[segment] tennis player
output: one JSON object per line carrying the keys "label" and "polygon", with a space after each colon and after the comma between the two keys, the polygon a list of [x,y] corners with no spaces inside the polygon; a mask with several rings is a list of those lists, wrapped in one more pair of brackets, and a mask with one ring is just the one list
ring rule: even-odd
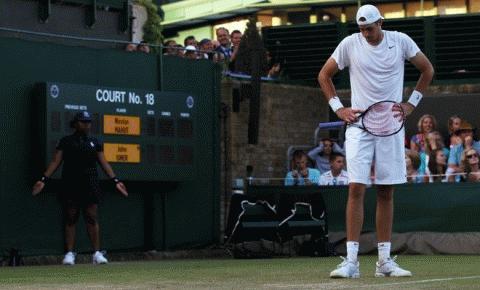
{"label": "tennis player", "polygon": [[63,265],[75,265],[75,255],[73,251],[75,239],[76,226],[81,210],[83,213],[88,233],[94,250],[92,260],[94,264],[105,264],[109,262],[100,251],[99,228],[97,217],[97,208],[101,195],[96,163],[100,164],[105,173],[110,177],[117,190],[126,197],[128,193],[124,184],[116,177],[103,152],[103,146],[97,139],[89,136],[92,120],[88,112],[84,111],[76,114],[70,124],[75,130],[73,134],[62,138],[58,143],[54,157],[42,177],[34,185],[31,193],[35,196],[41,192],[49,178],[63,162],[62,183],[62,192],[59,197],[62,204],[65,227],[65,247],[66,253],[63,261]]}
{"label": "tennis player", "polygon": [[[401,114],[401,118],[407,117],[419,103],[423,94],[433,78],[434,71],[430,62],[410,37],[400,32],[382,30],[383,18],[377,8],[371,5],[363,5],[357,12],[356,19],[360,32],[351,35],[342,40],[319,73],[319,82],[331,108],[339,118],[349,123],[358,123],[358,115],[374,103],[387,100],[400,103],[392,109],[394,115]],[[347,257],[329,276],[333,278],[360,278],[358,256],[359,240],[364,218],[364,198],[366,185],[370,183],[370,171],[373,161],[375,169],[375,183],[377,188],[376,224],[379,260],[376,264],[375,277],[400,277],[411,276],[412,272],[402,269],[390,256],[391,238],[393,219],[393,185],[406,183],[406,169],[404,147],[404,130],[400,130],[397,134],[387,137],[377,137],[355,126],[349,126],[346,132],[346,153],[348,177],[350,181],[346,215],[347,245]],[[345,67],[349,68],[352,107],[344,107],[337,96],[332,80],[333,76]],[[410,61],[421,73],[415,88],[407,102],[402,103],[402,97],[404,78],[404,60]]]}

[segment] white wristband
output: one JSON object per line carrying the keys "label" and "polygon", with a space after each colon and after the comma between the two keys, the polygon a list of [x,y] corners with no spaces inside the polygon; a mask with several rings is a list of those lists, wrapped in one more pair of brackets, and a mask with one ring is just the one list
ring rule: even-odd
{"label": "white wristband", "polygon": [[337,97],[339,96],[334,96],[328,102],[332,110],[335,112],[341,108],[343,108],[344,107],[339,98]]}
{"label": "white wristband", "polygon": [[412,104],[415,107],[417,107],[423,96],[422,93],[421,93],[416,90],[414,90],[411,95],[408,101],[408,103]]}

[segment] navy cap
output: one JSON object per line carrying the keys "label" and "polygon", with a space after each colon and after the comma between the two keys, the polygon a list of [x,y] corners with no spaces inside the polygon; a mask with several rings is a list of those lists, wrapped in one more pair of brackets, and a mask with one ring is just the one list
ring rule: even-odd
{"label": "navy cap", "polygon": [[79,112],[74,115],[73,122],[81,121],[86,122],[91,122],[92,120],[91,115],[86,111],[81,111],[83,112]]}

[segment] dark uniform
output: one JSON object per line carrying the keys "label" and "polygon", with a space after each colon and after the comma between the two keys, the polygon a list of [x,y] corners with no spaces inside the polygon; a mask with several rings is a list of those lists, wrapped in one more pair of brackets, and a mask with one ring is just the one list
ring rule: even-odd
{"label": "dark uniform", "polygon": [[60,199],[65,205],[69,205],[77,207],[82,207],[93,204],[98,204],[100,198],[101,192],[99,184],[97,169],[97,153],[103,151],[103,145],[95,138],[77,132],[73,134],[62,138],[57,145],[57,150],[63,151],[63,155],[62,190],[60,194]]}

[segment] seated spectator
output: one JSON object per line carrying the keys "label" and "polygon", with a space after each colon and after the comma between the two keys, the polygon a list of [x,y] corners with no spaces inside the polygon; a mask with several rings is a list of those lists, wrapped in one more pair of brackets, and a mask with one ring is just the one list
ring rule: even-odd
{"label": "seated spectator", "polygon": [[429,179],[430,182],[447,182],[448,178],[446,174],[447,168],[447,157],[442,149],[436,149],[431,152],[430,151],[428,166],[430,172]]}
{"label": "seated spectator", "polygon": [[185,47],[190,46],[195,46],[193,47],[198,48],[198,43],[194,36],[189,36],[184,39],[184,45]]}
{"label": "seated spectator", "polygon": [[177,56],[178,54],[176,47],[177,44],[176,43],[174,40],[167,40],[169,41],[164,42],[163,46],[164,46],[163,50],[163,54],[166,55]]}
{"label": "seated spectator", "polygon": [[137,44],[133,43],[130,43],[126,45],[125,50],[125,51],[130,52],[138,51],[137,50]]}
{"label": "seated spectator", "polygon": [[[460,137],[462,143],[453,146],[450,152],[448,159],[448,169],[447,174],[449,175],[452,173],[461,173],[462,171],[460,168],[461,162],[461,158],[463,151],[469,149],[474,149],[478,154],[480,151],[480,141],[475,141],[473,137],[474,129],[472,125],[466,121],[462,119],[460,126],[455,133]],[[459,176],[454,180],[459,182]]]}
{"label": "seated spectator", "polygon": [[405,157],[406,163],[407,179],[407,183],[420,183],[424,182],[424,178],[423,174],[419,173],[419,169],[421,164],[420,157],[420,155],[415,151],[410,150],[406,150]]}
{"label": "seated spectator", "polygon": [[464,151],[462,155],[462,166],[461,166],[463,171],[466,175],[465,179],[468,181],[475,182],[479,182],[480,180],[479,154],[473,149],[469,149]]}
{"label": "seated spectator", "polygon": [[296,150],[293,154],[293,167],[291,171],[287,173],[284,184],[287,186],[296,185],[307,185],[318,184],[320,177],[320,173],[317,169],[309,168],[307,167],[308,162],[308,158],[304,151],[300,150]]}
{"label": "seated spectator", "polygon": [[342,154],[336,153],[332,153],[330,156],[330,166],[331,170],[324,173],[320,176],[320,180],[319,185],[330,185],[334,186],[339,185],[348,185],[349,181],[348,180],[348,173],[344,170],[345,164],[345,158]]}
{"label": "seated spectator", "polygon": [[150,53],[150,48],[147,42],[146,41],[142,41],[138,46],[137,49],[138,51],[146,53]]}
{"label": "seated spectator", "polygon": [[323,138],[319,143],[318,147],[315,148],[308,152],[309,157],[316,162],[316,166],[319,171],[322,174],[330,170],[330,163],[329,158],[332,153],[339,153],[345,155],[344,151],[339,145],[328,138]]}
{"label": "seated spectator", "polygon": [[448,157],[449,155],[449,151],[450,150],[445,147],[443,142],[442,137],[438,131],[433,131],[429,133],[428,133],[425,141],[425,151],[421,152],[420,155],[420,160],[421,162],[419,170],[419,174],[424,175],[428,175],[430,174],[428,166],[429,159],[430,153],[434,150],[438,149],[442,149],[444,153],[444,155]]}
{"label": "seated spectator", "polygon": [[185,58],[190,59],[197,59],[197,52],[195,47],[191,45],[185,47]]}
{"label": "seated spectator", "polygon": [[411,138],[410,145],[410,149],[414,151],[419,152],[425,151],[425,143],[426,135],[430,132],[434,131],[437,127],[437,123],[435,117],[431,115],[427,114],[424,114],[419,120],[417,125],[418,127],[418,133]]}
{"label": "seated spectator", "polygon": [[454,115],[449,118],[448,123],[448,135],[446,139],[445,140],[445,144],[450,150],[453,146],[461,143],[461,139],[460,138],[455,132],[459,129],[461,122],[461,118],[456,115]]}

